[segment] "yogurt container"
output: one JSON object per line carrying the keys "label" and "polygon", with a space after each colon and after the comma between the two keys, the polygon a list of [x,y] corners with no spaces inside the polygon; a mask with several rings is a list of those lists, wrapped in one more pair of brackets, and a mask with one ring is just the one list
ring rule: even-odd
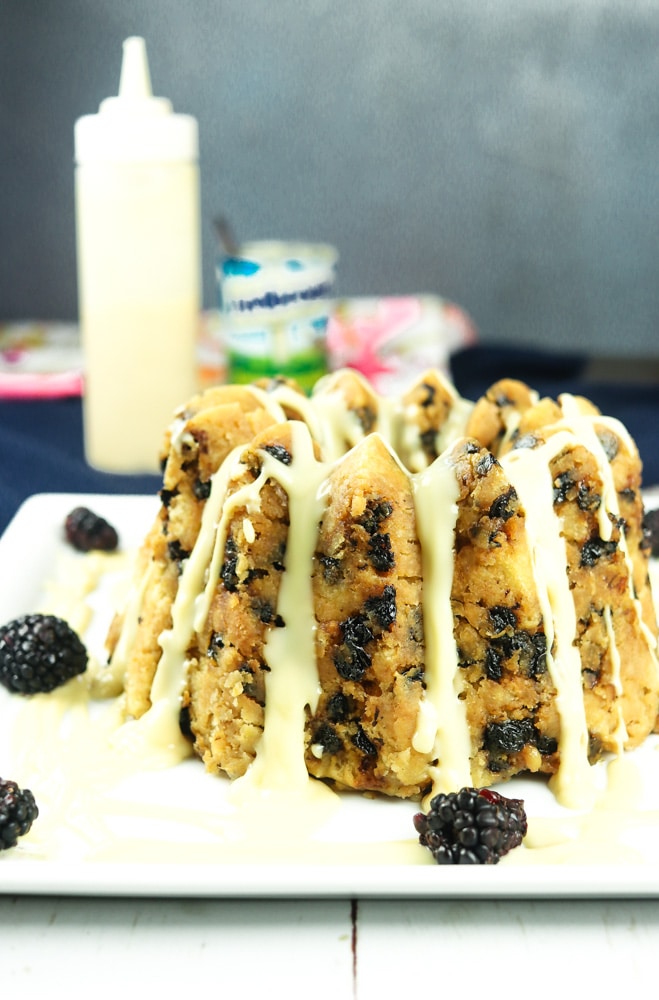
{"label": "yogurt container", "polygon": [[246,383],[262,377],[286,376],[294,378],[307,392],[328,369],[326,342],[327,323],[332,307],[337,252],[331,245],[280,241],[256,241],[242,244],[239,254],[222,258],[217,265],[219,298],[225,324],[227,380],[236,383]]}

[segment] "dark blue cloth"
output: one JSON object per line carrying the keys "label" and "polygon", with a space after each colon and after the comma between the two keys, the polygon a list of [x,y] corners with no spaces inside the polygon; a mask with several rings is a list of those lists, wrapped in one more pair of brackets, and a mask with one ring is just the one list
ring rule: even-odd
{"label": "dark blue cloth", "polygon": [[[132,476],[101,473],[89,467],[84,459],[81,400],[77,398],[45,401],[0,401],[0,533],[23,501],[34,493],[47,492],[153,494],[161,487],[160,476]],[[560,391],[586,395],[606,414],[621,419],[636,440],[644,463],[644,481],[646,485],[659,484],[659,452],[656,430],[659,425],[659,385],[592,382],[586,376],[586,360],[582,355],[567,356],[478,345],[455,354],[452,359],[452,374],[459,392],[467,398],[475,399],[500,377],[520,378],[544,395],[556,396]]]}
{"label": "dark blue cloth", "polygon": [[22,502],[32,494],[45,492],[153,494],[160,488],[161,478],[156,475],[127,476],[102,473],[91,468],[84,459],[81,401],[78,397],[53,400],[0,401],[0,533],[4,529]]}

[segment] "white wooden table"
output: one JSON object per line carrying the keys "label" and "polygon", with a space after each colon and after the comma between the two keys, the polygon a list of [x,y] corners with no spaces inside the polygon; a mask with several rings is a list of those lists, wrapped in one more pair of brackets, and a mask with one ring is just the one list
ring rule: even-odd
{"label": "white wooden table", "polygon": [[22,997],[45,997],[54,992],[75,996],[137,995],[137,988],[151,983],[157,997],[278,995],[297,998],[357,998],[361,1000],[442,995],[463,985],[465,997],[557,996],[569,987],[569,995],[612,997],[649,989],[653,982],[659,931],[659,900],[532,901],[270,900],[103,899],[4,896],[0,897],[0,996],[9,998],[20,987]]}

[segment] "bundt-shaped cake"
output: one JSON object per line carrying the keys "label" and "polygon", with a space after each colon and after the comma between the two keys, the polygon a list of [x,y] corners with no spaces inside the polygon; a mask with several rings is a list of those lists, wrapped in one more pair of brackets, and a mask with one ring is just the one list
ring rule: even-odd
{"label": "bundt-shaped cake", "polygon": [[574,798],[598,756],[638,746],[655,727],[659,703],[656,623],[648,576],[649,553],[642,530],[641,465],[636,447],[624,427],[581,398],[542,399],[522,382],[500,380],[475,404],[464,401],[441,374],[427,371],[399,400],[380,399],[360,375],[347,369],[322,379],[309,399],[289,382],[212,389],[192,399],[176,416],[165,438],[160,512],[139,554],[133,591],[107,638],[113,669],[123,672],[126,717],[166,719],[167,739],[189,739],[208,769],[236,778],[257,767],[275,785],[312,775],[344,788],[408,797],[469,785],[486,786],[525,771],[551,774],[565,801]]}

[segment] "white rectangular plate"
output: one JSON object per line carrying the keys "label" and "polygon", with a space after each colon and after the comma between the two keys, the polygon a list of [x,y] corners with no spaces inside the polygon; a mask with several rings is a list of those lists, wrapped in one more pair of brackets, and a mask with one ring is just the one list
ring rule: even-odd
{"label": "white rectangular plate", "polygon": [[[0,892],[18,894],[238,897],[528,897],[659,896],[659,759],[654,736],[639,751],[626,755],[620,769],[598,764],[603,796],[597,808],[583,816],[558,807],[544,780],[516,779],[500,789],[505,794],[524,799],[537,846],[518,848],[495,866],[445,868],[434,865],[427,852],[416,846],[412,820],[418,804],[345,795],[330,823],[313,845],[299,843],[294,825],[288,842],[272,846],[268,828],[263,828],[260,849],[228,850],[220,837],[214,836],[216,817],[226,809],[229,781],[208,775],[194,758],[159,772],[138,771],[116,795],[108,793],[118,818],[109,844],[84,833],[88,816],[65,817],[84,836],[68,839],[63,831],[58,851],[45,850],[40,818],[15,849],[0,853]],[[156,497],[43,494],[30,498],[19,511],[0,541],[0,623],[44,607],[45,594],[63,560],[83,560],[64,542],[63,523],[67,512],[80,503],[92,508],[116,525],[125,551],[137,549],[157,510]],[[24,700],[1,689],[0,694],[0,775],[30,787],[30,775],[12,773],[17,763],[15,729]],[[94,618],[84,637],[91,651],[98,650],[115,607],[104,585],[90,596]],[[84,790],[95,790],[96,773],[84,760],[76,762],[75,774],[60,773],[62,801],[80,802],[66,782],[86,783]],[[42,750],[45,758],[57,752],[44,743]],[[180,802],[179,813],[171,814],[172,802]],[[539,846],[541,837],[547,835],[549,846]]]}

